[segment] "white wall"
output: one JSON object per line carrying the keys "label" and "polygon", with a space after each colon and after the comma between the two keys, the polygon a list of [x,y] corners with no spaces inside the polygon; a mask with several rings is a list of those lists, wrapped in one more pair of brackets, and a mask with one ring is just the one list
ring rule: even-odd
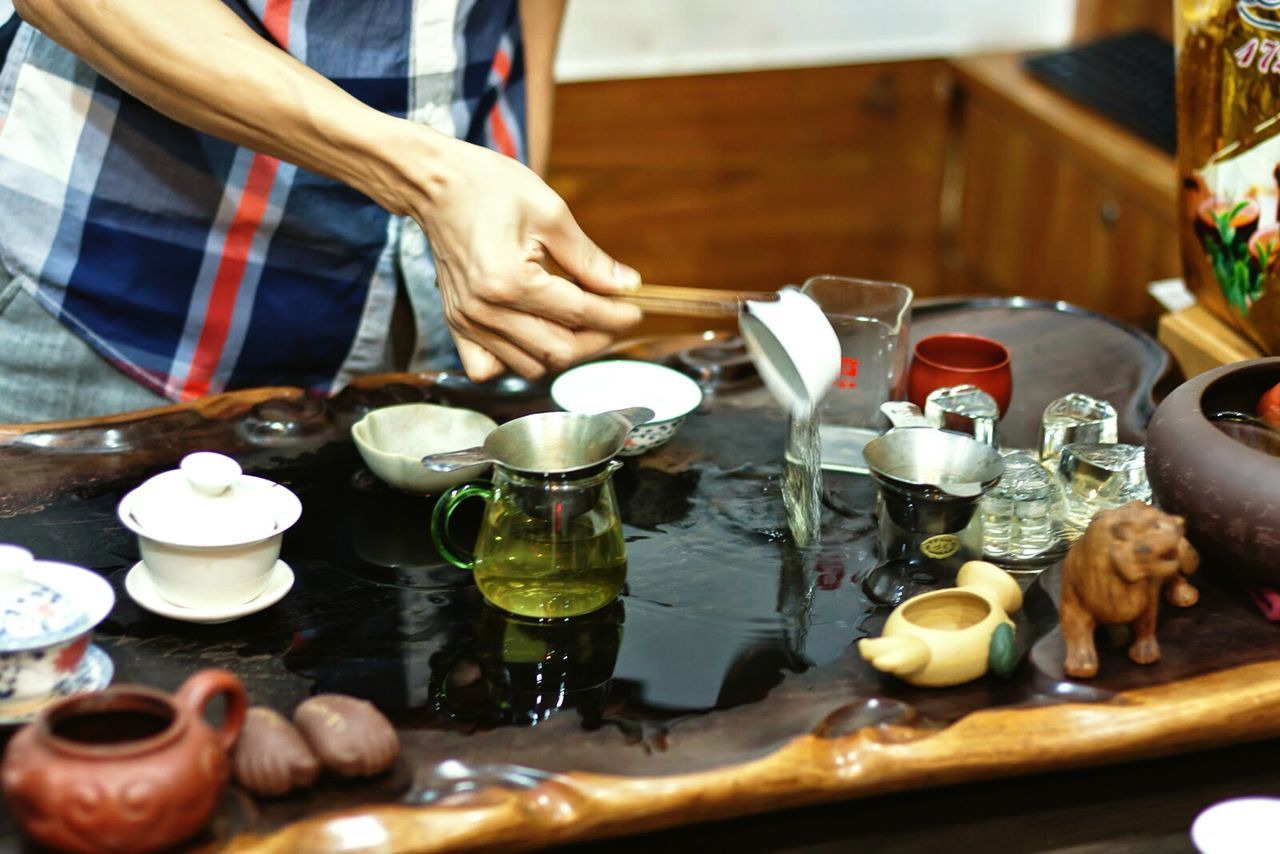
{"label": "white wall", "polygon": [[747,70],[952,55],[997,50],[1054,46],[1065,43],[1071,32],[1076,0],[570,0],[556,68],[557,78],[564,81]]}

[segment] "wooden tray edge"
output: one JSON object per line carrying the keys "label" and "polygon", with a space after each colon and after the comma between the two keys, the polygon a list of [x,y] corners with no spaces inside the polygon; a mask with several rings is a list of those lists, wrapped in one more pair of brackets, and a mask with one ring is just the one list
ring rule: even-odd
{"label": "wooden tray edge", "polygon": [[759,760],[703,772],[663,777],[631,777],[571,772],[524,790],[488,788],[462,802],[420,807],[390,804],[311,817],[264,836],[242,835],[231,840],[226,851],[261,854],[304,850],[317,853],[342,851],[435,852],[501,847],[519,849],[633,833],[817,803],[932,786],[1167,755],[1280,736],[1280,662],[1264,662],[1120,694],[1105,704],[1075,703],[978,711],[939,731],[899,726],[868,727],[835,739],[804,735]]}

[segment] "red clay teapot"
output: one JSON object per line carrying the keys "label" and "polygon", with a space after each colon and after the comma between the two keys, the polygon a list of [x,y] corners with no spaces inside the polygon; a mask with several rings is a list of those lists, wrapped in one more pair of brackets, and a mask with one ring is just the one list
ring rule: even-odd
{"label": "red clay teapot", "polygon": [[[242,730],[247,700],[240,680],[228,671],[210,669],[195,673],[172,695],[144,686],[125,685],[67,698],[45,709],[36,719],[13,736],[6,751],[1,776],[6,803],[27,834],[45,845],[77,852],[151,851],[172,846],[193,836],[210,820],[229,776],[228,753]],[[225,697],[224,720],[216,730],[204,719],[205,706],[219,694]]]}

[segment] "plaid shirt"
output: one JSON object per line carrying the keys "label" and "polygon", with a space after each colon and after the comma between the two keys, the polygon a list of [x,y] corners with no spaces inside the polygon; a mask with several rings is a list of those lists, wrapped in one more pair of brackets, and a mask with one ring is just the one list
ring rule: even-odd
{"label": "plaid shirt", "polygon": [[[190,129],[149,109],[30,26],[13,19],[3,32],[11,39],[0,84],[0,261],[45,307],[119,368],[154,391],[178,401],[233,388],[286,384],[332,392],[361,372],[383,369],[397,281],[406,283],[422,335],[414,363],[452,350],[440,318],[429,246],[415,222],[391,215],[355,190],[306,170]],[[223,0],[252,28],[375,109],[429,125],[435,129],[524,160],[524,82],[517,0]],[[8,0],[0,0],[0,13],[12,11]]]}

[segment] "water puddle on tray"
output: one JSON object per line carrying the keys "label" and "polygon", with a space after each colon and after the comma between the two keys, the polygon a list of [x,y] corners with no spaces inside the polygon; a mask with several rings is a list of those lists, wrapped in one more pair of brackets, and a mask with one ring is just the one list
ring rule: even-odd
{"label": "water puddle on tray", "polygon": [[[333,590],[352,615],[301,636],[286,660],[290,669],[313,678],[316,690],[366,694],[405,727],[468,732],[506,726],[543,725],[562,712],[587,730],[613,725],[631,740],[657,738],[684,719],[764,700],[788,677],[847,663],[850,642],[863,635],[868,604],[861,594],[860,576],[874,564],[873,491],[863,477],[829,474],[817,490],[821,544],[808,549],[797,546],[784,502],[783,447],[773,460],[730,467],[706,461],[672,473],[631,462],[614,477],[628,544],[628,578],[623,597],[596,613],[564,621],[540,623],[508,615],[483,602],[467,574],[443,565],[430,544],[427,521],[433,500],[389,491],[358,479],[333,484],[348,497],[347,512],[309,520],[310,545],[333,559]],[[471,520],[462,513],[455,534],[464,542],[478,526],[478,501]],[[367,598],[382,617],[369,620],[360,603]]]}

